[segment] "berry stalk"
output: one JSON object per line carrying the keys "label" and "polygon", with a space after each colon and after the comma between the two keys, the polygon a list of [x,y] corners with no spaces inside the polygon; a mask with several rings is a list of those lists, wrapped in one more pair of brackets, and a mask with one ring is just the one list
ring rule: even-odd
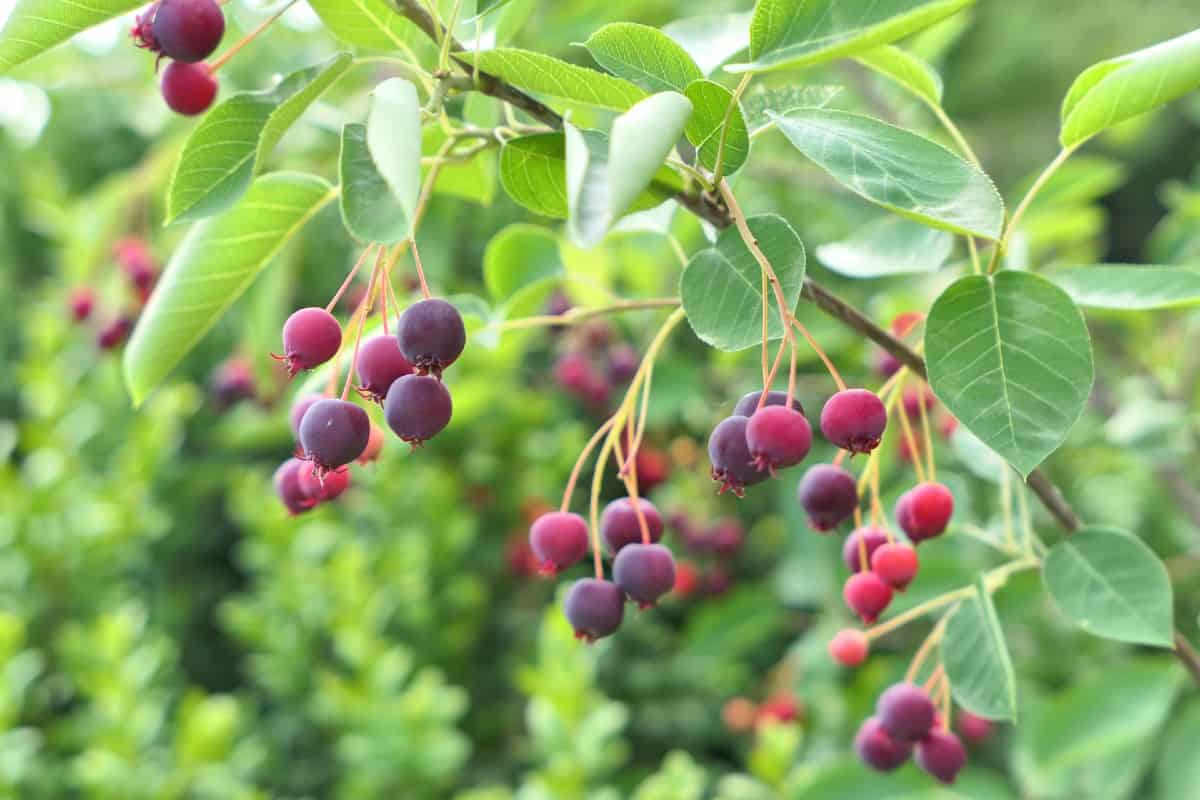
{"label": "berry stalk", "polygon": [[230,60],[242,49],[260,35],[293,6],[299,0],[288,0],[280,9],[265,20],[239,41],[232,46],[224,53],[209,65],[209,73],[213,74]]}

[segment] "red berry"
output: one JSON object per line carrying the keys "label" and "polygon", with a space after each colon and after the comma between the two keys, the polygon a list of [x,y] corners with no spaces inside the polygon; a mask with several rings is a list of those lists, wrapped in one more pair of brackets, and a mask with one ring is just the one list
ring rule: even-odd
{"label": "red berry", "polygon": [[951,415],[947,414],[941,420],[938,426],[939,433],[944,439],[948,440],[952,438],[959,424],[956,418]]}
{"label": "red berry", "polygon": [[299,472],[299,485],[301,490],[313,505],[334,500],[348,488],[350,483],[350,474],[348,468],[344,467],[329,471],[321,475],[310,465],[306,464]]}
{"label": "red berry", "polygon": [[797,490],[799,502],[809,516],[809,525],[818,531],[829,531],[852,515],[858,504],[858,498],[856,480],[850,473],[834,465],[822,464],[810,468],[799,483]]}
{"label": "red berry", "polygon": [[672,591],[680,597],[689,597],[697,590],[699,582],[699,574],[690,561],[680,560],[676,564],[675,582]]}
{"label": "red berry", "polygon": [[619,628],[623,618],[625,599],[625,594],[616,584],[601,579],[587,578],[575,582],[568,592],[564,602],[565,615],[575,631],[575,636],[590,643],[612,634]]}
{"label": "red berry", "polygon": [[359,393],[377,403],[382,404],[392,384],[401,377],[414,372],[413,366],[401,354],[395,337],[388,335],[379,335],[371,338],[361,344],[356,361],[356,370],[359,381]]}
{"label": "red berry", "polygon": [[342,328],[333,316],[323,308],[309,307],[295,311],[285,322],[282,332],[284,356],[274,356],[286,364],[290,377],[301,371],[310,369],[324,363],[337,354],[342,342]]}
{"label": "red berry", "polygon": [[887,411],[877,394],[864,389],[848,389],[834,394],[826,403],[821,413],[820,426],[825,437],[834,444],[853,453],[866,453],[878,446],[887,422]]}
{"label": "red berry", "polygon": [[971,744],[979,744],[990,738],[994,728],[993,722],[963,709],[958,712],[956,719],[956,726],[964,739]]}
{"label": "red berry", "polygon": [[[852,532],[845,541],[842,553],[844,562],[853,574],[870,568],[872,556],[877,549],[888,542],[887,532],[880,528],[867,525]],[[865,564],[863,557],[863,549],[865,549]],[[859,545],[861,539],[863,547]]]}
{"label": "red berry", "polygon": [[917,554],[914,548],[904,543],[898,542],[881,545],[873,554],[870,561],[872,570],[894,589],[902,592],[912,581],[918,570],[919,562]]}
{"label": "red berry", "polygon": [[854,629],[842,629],[829,642],[828,649],[833,659],[844,666],[855,667],[861,664],[867,657],[869,650],[869,640],[861,631]]}
{"label": "red berry", "polygon": [[953,513],[954,506],[953,495],[947,487],[938,483],[927,482],[918,485],[904,494],[897,502],[895,510],[897,523],[914,544],[939,536],[944,532]]}
{"label": "red berry", "polygon": [[152,19],[152,37],[155,50],[176,61],[191,63],[201,61],[215,51],[224,33],[225,22],[221,7],[213,0],[160,0]]}
{"label": "red berry", "polygon": [[966,751],[958,737],[948,730],[935,729],[917,743],[915,753],[915,760],[921,768],[944,784],[950,785],[954,783],[958,773],[966,763]]}
{"label": "red berry", "polygon": [[712,478],[721,484],[718,493],[731,491],[738,497],[744,496],[744,487],[761,482],[769,477],[769,473],[758,469],[754,464],[746,439],[746,429],[750,419],[740,416],[731,416],[719,423],[711,433],[708,442],[708,452],[712,466]]}
{"label": "red berry", "polygon": [[884,727],[895,740],[906,742],[916,742],[929,734],[935,723],[936,709],[928,694],[923,688],[911,683],[900,683],[890,687],[878,698],[876,709],[877,716]]}
{"label": "red berry", "polygon": [[452,416],[453,407],[450,393],[441,381],[429,375],[410,374],[399,378],[388,391],[384,407],[385,418],[388,425],[397,436],[415,447],[439,434],[448,424]]}
{"label": "red berry", "polygon": [[451,303],[439,298],[420,300],[404,310],[397,324],[396,336],[401,354],[420,371],[439,375],[459,357],[464,350],[466,339],[465,325],[459,312]]}
{"label": "red berry", "polygon": [[369,440],[370,420],[364,409],[350,402],[338,399],[325,398],[315,402],[305,413],[299,426],[299,440],[306,457],[315,465],[318,476],[352,462],[362,454]]}
{"label": "red berry", "polygon": [[864,721],[855,737],[855,749],[860,759],[868,766],[878,771],[887,772],[894,770],[906,762],[911,754],[912,748],[910,744],[896,741],[883,726],[878,718],[872,717]]}
{"label": "red berry", "polygon": [[578,396],[586,395],[591,385],[599,377],[594,374],[590,361],[583,355],[579,353],[567,353],[560,357],[555,366],[555,379],[564,390]]}
{"label": "red berry", "polygon": [[643,442],[635,457],[635,467],[639,485],[643,491],[648,492],[665,481],[670,475],[670,464],[665,454]]}
{"label": "red berry", "polygon": [[670,591],[675,583],[675,563],[671,550],[660,544],[635,544],[624,546],[613,560],[613,581],[633,600],[642,608],[654,606],[660,597]]}
{"label": "red berry", "polygon": [[375,424],[371,422],[367,445],[360,456],[356,459],[357,463],[365,465],[378,459],[384,443],[383,431]]}
{"label": "red berry", "polygon": [[747,446],[756,468],[774,473],[776,469],[791,467],[801,462],[809,452],[812,440],[811,428],[804,415],[786,406],[765,406],[750,417],[746,427]]}
{"label": "red berry", "polygon": [[931,412],[936,405],[936,397],[928,386],[920,388],[911,388],[905,391],[902,398],[904,412],[911,419],[919,419],[921,414],[921,407],[924,406],[926,412]]}
{"label": "red berry", "polygon": [[212,76],[209,66],[203,63],[194,64],[174,61],[164,70],[161,82],[161,92],[168,107],[179,114],[190,116],[201,114],[210,107],[216,96],[218,89],[218,81]]}
{"label": "red berry", "polygon": [[795,697],[789,693],[781,692],[772,696],[759,705],[755,719],[755,728],[767,723],[788,723],[796,720],[800,713],[800,705]]}
{"label": "red berry", "polygon": [[302,471],[311,471],[311,465],[296,458],[292,458],[284,462],[276,471],[274,477],[274,487],[277,495],[288,511],[293,516],[309,510],[316,504],[300,486],[300,475]]}
{"label": "red berry", "polygon": [[[736,404],[733,411],[733,416],[739,416],[752,417],[759,408],[759,402],[762,392],[756,391],[744,395]],[[787,393],[783,391],[774,390],[767,392],[767,398],[762,407],[781,406],[787,406]],[[798,398],[792,397],[791,408],[801,414],[805,413],[802,405]]]}
{"label": "red berry", "polygon": [[848,578],[843,589],[843,596],[847,606],[861,618],[865,624],[873,624],[890,603],[893,595],[891,587],[878,576],[869,571],[856,573]]}
{"label": "red berry", "polygon": [[639,498],[636,509],[631,498],[624,497],[612,501],[605,508],[600,519],[600,533],[605,542],[608,552],[614,555],[627,545],[635,543],[641,543],[643,539],[637,513],[638,507],[641,511],[647,526],[650,542],[655,544],[662,538],[664,527],[661,516],[654,504],[644,498]]}
{"label": "red berry", "polygon": [[98,346],[104,350],[110,350],[115,348],[125,341],[133,327],[133,320],[124,315],[115,319],[98,332],[96,341]]}
{"label": "red berry", "polygon": [[911,311],[899,314],[891,320],[890,327],[894,336],[902,338],[906,336],[920,324],[925,317],[921,312]]}
{"label": "red berry", "polygon": [[139,237],[132,236],[120,239],[115,248],[117,258],[131,284],[138,290],[148,290],[152,287],[157,275],[157,269],[154,258],[147,243]]}
{"label": "red berry", "polygon": [[72,318],[76,322],[81,322],[87,319],[91,314],[94,307],[95,297],[94,293],[90,287],[79,287],[72,291],[69,301],[69,306]]}
{"label": "red berry", "polygon": [[581,516],[571,513],[554,511],[544,514],[534,521],[529,532],[529,543],[538,561],[541,574],[552,575],[577,563],[588,553],[588,525]]}

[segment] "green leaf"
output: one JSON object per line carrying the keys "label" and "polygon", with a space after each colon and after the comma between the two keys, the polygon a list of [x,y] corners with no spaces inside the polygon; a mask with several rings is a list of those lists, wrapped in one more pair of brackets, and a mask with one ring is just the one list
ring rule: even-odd
{"label": "green leaf", "polygon": [[1087,527],[1063,540],[1051,548],[1044,561],[1043,576],[1047,588],[1062,613],[1083,629],[1096,635],[1115,640],[1170,648],[1172,644],[1172,589],[1165,567],[1155,554],[1138,538],[1122,530],[1104,527]]}
{"label": "green leaf", "polygon": [[391,244],[406,238],[410,233],[411,216],[390,193],[388,186],[368,151],[366,127],[360,124],[348,124],[343,127],[339,157],[340,207],[342,218],[347,229],[354,237],[364,241]]}
{"label": "green leaf", "polygon": [[626,79],[651,92],[674,91],[683,92],[690,83],[703,77],[701,71],[682,47],[665,34],[654,28],[634,23],[618,22],[603,26],[584,43],[596,62],[619,77]]}
{"label": "green leaf", "polygon": [[352,56],[342,53],[323,63],[294,72],[270,90],[235,94],[208,113],[190,135],[180,155],[168,190],[166,219],[167,223],[202,218],[228,208],[243,194],[255,175],[262,172],[268,156],[287,130],[316,99],[339,79],[352,66]]}
{"label": "green leaf", "polygon": [[749,133],[739,105],[733,102],[733,93],[725,87],[712,81],[700,79],[686,87],[686,95],[693,105],[694,112],[685,129],[685,133],[689,141],[697,150],[700,163],[710,170],[715,170],[720,146],[721,132],[726,126],[726,119],[728,114],[727,130],[722,159],[721,175],[731,175],[743,165],[748,157],[750,144]]}
{"label": "green leaf", "polygon": [[461,53],[460,57],[477,65],[479,69],[523,90],[578,103],[624,111],[648,95],[645,91],[626,80],[572,64],[540,53],[512,48],[499,48],[475,53]]}
{"label": "green leaf", "polygon": [[887,77],[931,106],[940,106],[942,97],[943,85],[941,78],[933,67],[919,58],[896,46],[886,45],[871,50],[858,56],[856,60],[873,70]]}
{"label": "green leaf", "polygon": [[707,76],[729,59],[747,48],[749,44],[749,25],[753,14],[747,12],[743,13],[712,14],[680,19],[663,26],[662,31],[678,43],[688,52],[703,74]]}
{"label": "green leaf", "polygon": [[404,215],[406,231],[416,212],[421,179],[420,161],[422,140],[421,125],[421,109],[415,86],[404,79],[392,78],[381,83],[372,91],[365,133],[365,142],[374,165]]}
{"label": "green leaf", "polygon": [[196,344],[231,304],[245,291],[270,260],[302,226],[336,196],[336,190],[315,176],[281,172],[268,174],[256,180],[239,202],[228,211],[194,225],[174,252],[150,300],[139,319],[123,358],[126,382],[135,405],[140,405],[147,395]]}
{"label": "green leaf", "polygon": [[1196,758],[1196,745],[1200,740],[1200,703],[1193,701],[1186,709],[1174,719],[1164,736],[1160,748],[1161,756],[1155,772],[1158,800],[1173,800],[1186,797],[1200,786],[1200,759]]}
{"label": "green leaf", "polygon": [[565,135],[556,132],[526,136],[509,140],[502,146],[500,156],[500,179],[502,185],[513,200],[534,213],[557,219],[566,219],[568,212],[565,177]]}
{"label": "green leaf", "polygon": [[864,52],[880,45],[890,43],[931,25],[972,4],[973,0],[757,0],[750,29],[750,63],[731,65],[726,69],[734,72],[778,70],[812,65]]}
{"label": "green leaf", "polygon": [[[762,270],[734,227],[721,231],[715,245],[694,255],[685,269],[680,282],[681,299],[690,324],[698,337],[712,346],[725,351],[738,351],[760,344],[762,339]],[[762,215],[748,218],[747,223],[779,279],[788,308],[793,311],[799,299],[805,272],[805,250],[800,238],[786,220],[776,215]],[[783,329],[773,296],[769,305],[768,332],[770,340],[782,338]]]}
{"label": "green leaf", "polygon": [[1025,476],[1060,445],[1082,412],[1093,382],[1093,366],[1089,335],[1081,313],[1064,291],[1038,275],[1004,270],[993,276],[967,276],[955,282],[935,301],[926,322],[925,343],[929,381],[936,395],[963,425]]}
{"label": "green leaf", "polygon": [[791,143],[841,184],[866,199],[919,222],[953,232],[996,240],[1000,235],[1004,215],[1003,202],[993,183],[981,170],[940,145],[911,132],[862,115],[832,110],[808,109],[790,112],[787,116],[767,113]]}
{"label": "green leaf", "polygon": [[1061,287],[1080,305],[1085,307],[1120,310],[1147,310],[1200,304],[1200,270],[1156,265],[1097,265],[1060,269],[1046,273],[1046,277]]}
{"label": "green leaf", "polygon": [[347,44],[366,49],[383,51],[400,50],[424,37],[414,25],[391,8],[387,0],[309,0],[309,4],[333,36]]}
{"label": "green leaf", "polygon": [[5,72],[37,55],[67,41],[76,34],[144,5],[144,0],[19,0],[13,8],[4,27],[0,31],[0,74]]}
{"label": "green leaf", "polygon": [[741,103],[743,113],[748,126],[755,135],[775,124],[768,116],[772,112],[783,116],[797,109],[824,108],[842,91],[842,87],[834,85],[799,85],[767,89],[760,89],[742,98]]}
{"label": "green leaf", "polygon": [[984,581],[981,577],[976,582],[976,593],[962,602],[948,620],[941,644],[942,661],[956,701],[968,711],[990,719],[1016,721],[1016,681],[1012,663],[993,603]]}
{"label": "green leaf", "polygon": [[522,289],[541,280],[562,275],[563,271],[556,237],[543,227],[518,223],[504,228],[490,240],[484,252],[483,269],[485,284],[494,301],[501,304]]}
{"label": "green leaf", "polygon": [[1081,73],[1069,90],[1062,107],[1060,140],[1064,148],[1074,148],[1107,128],[1156,108],[1200,87],[1200,29],[1139,51],[1100,62]]}
{"label": "green leaf", "polygon": [[875,220],[859,227],[846,239],[817,246],[816,257],[829,269],[849,277],[868,278],[910,273],[932,272],[941,267],[949,256],[953,246],[953,236],[947,232],[927,227],[903,218],[889,216]]}

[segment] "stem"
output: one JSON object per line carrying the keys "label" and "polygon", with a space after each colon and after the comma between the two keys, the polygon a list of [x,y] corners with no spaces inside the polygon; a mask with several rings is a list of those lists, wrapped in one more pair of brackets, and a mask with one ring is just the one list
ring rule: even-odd
{"label": "stem", "polygon": [[981,166],[981,162],[963,135],[961,131],[941,107],[937,104],[929,103],[929,107],[965,157],[977,167]]}
{"label": "stem", "polygon": [[362,310],[359,316],[354,346],[347,375],[341,395],[343,401],[347,400],[355,373],[355,367],[366,319],[373,305],[375,291],[378,287],[377,278],[381,274],[385,251],[379,248],[375,266],[368,284],[366,295],[363,301]]}
{"label": "stem", "polygon": [[413,257],[416,271],[419,281],[424,299],[431,299],[431,294],[426,279],[415,238],[410,238],[409,242]]}
{"label": "stem", "polygon": [[717,184],[721,183],[723,172],[723,158],[726,146],[729,124],[733,111],[737,106],[742,95],[753,77],[753,73],[746,72],[731,97],[722,121],[721,129],[715,161],[713,183]]}
{"label": "stem", "polygon": [[[790,348],[789,378],[785,406],[790,408],[795,395],[797,366],[797,347],[794,342]],[[763,397],[766,397],[766,387],[764,387],[764,392]]]}
{"label": "stem", "polygon": [[438,61],[438,67],[439,71],[447,71],[449,66],[449,55],[452,36],[448,34],[455,29],[461,9],[462,0],[455,0],[449,20],[445,26],[447,33],[443,38]]}
{"label": "stem", "polygon": [[256,38],[295,4],[298,0],[291,0],[265,20],[239,41],[232,46],[219,57],[209,64],[209,74],[214,74],[243,48]]}
{"label": "stem", "polygon": [[367,246],[360,255],[353,267],[331,300],[324,309],[328,312],[332,312],[365,261],[375,245],[372,243]]}
{"label": "stem", "polygon": [[611,417],[596,431],[581,452],[576,461],[571,472],[565,489],[559,511],[566,512],[570,507],[570,500],[572,496],[583,466],[587,458],[599,442],[602,437],[606,434],[613,424],[615,417]]}
{"label": "stem", "polygon": [[1012,236],[1036,195],[1073,152],[1075,148],[1064,148],[1037,178],[1017,207],[1008,222],[1001,238],[993,252],[987,270],[988,274],[993,274],[997,268],[1000,259],[1006,251]]}
{"label": "stem", "polygon": [[927,457],[927,469],[930,481],[936,481],[936,461],[934,453],[933,443],[925,399],[926,393],[931,390],[926,386],[918,386],[919,413],[922,432],[922,437]]}
{"label": "stem", "polygon": [[836,385],[839,391],[845,391],[847,386],[832,361],[825,352],[819,345],[805,326],[793,315],[790,316],[791,322],[801,333],[817,355],[821,359]]}
{"label": "stem", "polygon": [[603,580],[604,576],[599,538],[599,497],[602,484],[605,465],[614,445],[613,432],[620,425],[615,425],[606,437],[594,467],[590,499],[590,525],[592,544],[594,571],[596,579]]}
{"label": "stem", "polygon": [[966,237],[966,240],[971,261],[973,274],[977,275],[981,274],[981,263],[977,247],[973,237]]}
{"label": "stem", "polygon": [[529,317],[507,321],[486,327],[500,330],[509,330],[562,325],[573,325],[590,318],[603,315],[627,311],[675,307],[679,306],[680,302],[679,298],[653,298],[644,300],[632,300],[620,301],[607,306],[585,309],[575,308],[559,315],[549,315]]}
{"label": "stem", "polygon": [[[924,484],[928,479],[922,463],[922,457],[908,418],[908,414],[902,403],[896,414],[900,421],[903,435],[912,457],[912,462],[919,481]],[[903,379],[897,385],[896,395],[902,395]]]}

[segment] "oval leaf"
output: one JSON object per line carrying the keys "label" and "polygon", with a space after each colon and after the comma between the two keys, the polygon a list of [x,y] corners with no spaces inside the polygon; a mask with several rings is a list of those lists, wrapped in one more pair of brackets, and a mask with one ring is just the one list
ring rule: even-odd
{"label": "oval leaf", "polygon": [[[681,299],[690,324],[698,337],[712,346],[725,351],[737,351],[760,344],[762,337],[762,269],[733,227],[721,231],[715,245],[694,255],[685,269],[680,282]],[[799,300],[805,272],[805,249],[799,237],[787,221],[775,214],[749,217],[747,223],[780,281],[788,308],[793,310]],[[769,307],[769,338],[774,341],[784,335],[776,304],[772,298]]]}
{"label": "oval leaf", "polygon": [[345,226],[352,235],[364,241],[392,244],[409,236],[411,217],[391,194],[385,181],[368,151],[366,127],[357,123],[343,126],[339,159],[339,177],[341,185],[340,208]]}
{"label": "oval leaf", "polygon": [[802,85],[765,89],[760,89],[743,97],[741,101],[742,112],[753,136],[774,125],[769,116],[770,111],[783,116],[796,109],[815,108],[824,108],[842,91],[842,87],[834,85]]}
{"label": "oval leaf", "polygon": [[372,91],[366,129],[366,145],[375,166],[407,220],[411,221],[416,211],[421,180],[420,162],[422,142],[420,106],[415,86],[406,80],[394,77],[381,83]]}
{"label": "oval leaf", "polygon": [[1046,276],[1066,291],[1078,304],[1086,307],[1119,310],[1146,310],[1200,304],[1200,270],[1152,265],[1099,265],[1062,269],[1049,272]]}
{"label": "oval leaf", "polygon": [[976,580],[976,593],[961,603],[948,620],[941,644],[942,661],[956,701],[968,711],[990,719],[1016,721],[1016,682],[1012,663],[991,597],[983,580]]}
{"label": "oval leaf", "polygon": [[565,219],[568,212],[565,178],[565,142],[563,133],[544,133],[511,139],[503,144],[500,154],[500,182],[512,199],[529,210],[547,217]]}
{"label": "oval leaf", "polygon": [[864,198],[924,224],[962,234],[997,239],[1002,227],[1004,213],[1002,199],[989,178],[979,169],[937,143],[916,134],[865,116],[836,110],[804,109],[783,116],[767,113],[792,144],[844,186]]}
{"label": "oval leaf", "polygon": [[1038,275],[1004,270],[993,276],[967,276],[956,281],[935,301],[926,323],[925,343],[929,381],[935,393],[962,424],[1025,476],[1060,445],[1084,408],[1093,381],[1093,366],[1089,335],[1081,313],[1062,290]]}
{"label": "oval leaf", "polygon": [[1043,567],[1043,577],[1047,588],[1061,612],[1082,629],[1099,636],[1120,641],[1172,648],[1172,589],[1165,567],[1149,547],[1132,534],[1115,528],[1087,527],[1055,545],[1046,556]]}
{"label": "oval leaf", "polygon": [[350,45],[367,49],[384,51],[401,50],[424,37],[411,22],[391,8],[386,0],[309,0],[309,4],[332,34],[338,39]]}
{"label": "oval leaf", "polygon": [[[686,95],[693,105],[694,112],[685,129],[685,133],[689,141],[697,150],[700,163],[710,170],[715,170],[719,151],[721,151],[721,174],[727,175],[733,174],[744,164],[749,154],[750,141],[748,129],[739,104],[733,103],[733,94],[728,88],[709,80],[699,80],[686,87]],[[726,129],[723,152],[721,146],[721,132]]]}
{"label": "oval leaf", "polygon": [[0,73],[5,72],[43,52],[65,42],[76,34],[145,5],[144,0],[91,0],[85,3],[74,0],[20,0],[12,10],[0,34]]}
{"label": "oval leaf", "polygon": [[849,277],[868,278],[899,274],[935,271],[945,263],[953,248],[953,236],[947,232],[930,228],[899,217],[885,217],[861,226],[847,239],[818,246],[816,252],[817,258],[829,269]]}
{"label": "oval leaf", "polygon": [[485,283],[493,300],[502,303],[525,287],[551,277],[560,276],[563,272],[556,236],[543,227],[518,223],[504,228],[489,241],[484,253],[483,268]]}
{"label": "oval leaf", "polygon": [[1070,89],[1063,103],[1060,141],[1065,148],[1073,148],[1105,129],[1158,107],[1200,87],[1200,29],[1142,50],[1098,63],[1081,73]]}
{"label": "oval leaf", "polygon": [[928,63],[898,47],[887,45],[869,51],[858,56],[856,60],[873,70],[887,77],[931,106],[940,106],[943,89],[943,84],[940,76]]}
{"label": "oval leaf", "polygon": [[175,251],[138,322],[124,355],[125,380],[135,405],[139,405],[150,392],[192,348],[253,281],[269,261],[306,222],[335,197],[336,190],[317,177],[290,173],[271,173],[255,181],[240,201],[227,212],[194,225]]}
{"label": "oval leaf", "polygon": [[685,18],[674,21],[663,27],[662,31],[681,46],[692,58],[705,77],[729,59],[747,48],[749,44],[749,24],[752,17],[752,12],[716,14]]}
{"label": "oval leaf", "polygon": [[499,48],[475,53],[460,53],[459,57],[468,62],[473,62],[479,69],[523,90],[583,104],[624,111],[645,97],[647,93],[629,81],[576,65],[540,53],[512,48]]}
{"label": "oval leaf", "polygon": [[683,48],[664,33],[652,27],[633,23],[619,22],[603,26],[585,42],[585,46],[598,63],[617,76],[626,79],[651,92],[674,91],[683,92],[690,83],[703,77],[699,68]]}

